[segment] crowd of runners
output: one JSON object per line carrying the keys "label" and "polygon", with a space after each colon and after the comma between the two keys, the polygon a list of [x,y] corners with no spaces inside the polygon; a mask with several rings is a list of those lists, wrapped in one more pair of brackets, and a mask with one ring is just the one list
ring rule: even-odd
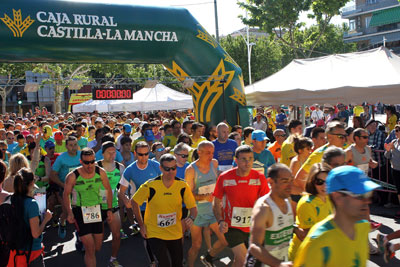
{"label": "crowd of runners", "polygon": [[[47,227],[57,227],[59,239],[64,239],[67,233],[67,223],[75,225],[76,249],[84,252],[85,266],[96,266],[96,252],[102,248],[104,224],[107,224],[113,236],[108,266],[119,266],[118,257],[121,240],[129,236],[122,230],[122,222],[128,221],[132,232],[143,238],[149,266],[194,266],[198,258],[204,266],[214,266],[213,261],[224,248],[230,248],[234,254],[233,266],[366,266],[369,254],[381,253],[387,263],[400,246],[392,241],[400,236],[400,232],[384,235],[378,232],[376,245],[369,242],[368,233],[378,229],[381,224],[370,220],[369,206],[375,189],[381,187],[369,177],[380,179],[386,163],[390,161],[390,176],[400,198],[400,128],[395,107],[386,106],[387,124],[373,120],[369,105],[356,106],[352,110],[341,104],[334,107],[314,105],[306,114],[307,125],[303,125],[291,106],[288,111],[280,107],[260,107],[256,109],[254,123],[246,128],[221,122],[216,125],[205,125],[196,121],[190,110],[142,114],[138,112],[111,114],[93,112],[89,114],[54,114],[38,109],[23,116],[4,114],[0,116],[0,203],[21,199],[20,205],[15,205],[32,237],[20,248],[9,252],[7,266],[31,266],[44,266],[42,232]],[[190,236],[191,247],[185,256],[183,248],[184,236]],[[203,242],[208,249],[206,254],[198,255]],[[38,204],[38,196],[46,198],[44,208]]]}

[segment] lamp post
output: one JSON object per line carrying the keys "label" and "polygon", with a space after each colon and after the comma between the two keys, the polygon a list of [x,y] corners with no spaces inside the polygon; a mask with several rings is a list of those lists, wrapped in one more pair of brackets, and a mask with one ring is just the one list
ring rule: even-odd
{"label": "lamp post", "polygon": [[245,38],[241,31],[237,31],[241,36],[245,42],[247,46],[248,60],[248,64],[249,80],[249,84],[252,84],[251,67],[251,56],[252,46],[256,45],[256,43],[252,42],[250,42],[249,35],[249,28],[247,25],[246,28],[247,38]]}

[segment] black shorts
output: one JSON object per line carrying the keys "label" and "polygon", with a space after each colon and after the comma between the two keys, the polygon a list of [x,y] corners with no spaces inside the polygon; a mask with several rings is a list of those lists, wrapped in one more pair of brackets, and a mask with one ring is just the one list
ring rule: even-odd
{"label": "black shorts", "polygon": [[[101,212],[102,216],[102,221],[105,222],[108,216],[107,215],[107,210],[103,210],[102,208]],[[118,211],[119,211],[120,207],[119,209],[119,206],[112,208],[112,213],[114,213]]]}
{"label": "black shorts", "polygon": [[90,223],[84,224],[83,219],[81,207],[75,207],[72,209],[75,219],[75,226],[79,236],[83,236],[89,234],[99,234],[103,233],[103,224],[102,222]]}
{"label": "black shorts", "polygon": [[248,248],[249,234],[250,233],[247,233],[235,228],[229,228],[227,233],[225,233],[225,238],[228,243],[228,247],[233,248],[242,243],[244,243],[247,249]]}

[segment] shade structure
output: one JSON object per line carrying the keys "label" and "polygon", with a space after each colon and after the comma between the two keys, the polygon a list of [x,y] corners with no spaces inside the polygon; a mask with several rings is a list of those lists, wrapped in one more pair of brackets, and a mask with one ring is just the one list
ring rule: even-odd
{"label": "shade structure", "polygon": [[187,94],[182,93],[172,89],[162,84],[158,84],[153,88],[144,88],[138,91],[132,95],[132,100],[119,100],[111,101],[108,105],[109,112],[132,111],[144,111],[161,110],[165,110],[186,109],[193,108],[193,101],[191,96]]}
{"label": "shade structure", "polygon": [[74,105],[72,108],[73,113],[82,112],[92,112],[96,110],[99,112],[108,112],[108,104],[113,101],[111,100],[89,100],[82,103]]}
{"label": "shade structure", "polygon": [[400,103],[400,57],[383,47],[375,49],[361,52],[342,54],[338,54],[322,57],[298,60],[294,60],[284,68],[278,72],[245,88],[248,104],[253,105],[273,105],[282,104],[309,105],[315,103],[328,103],[335,104],[340,102],[346,104],[355,103],[359,104],[365,101],[372,103],[380,102],[388,104],[395,104]]}

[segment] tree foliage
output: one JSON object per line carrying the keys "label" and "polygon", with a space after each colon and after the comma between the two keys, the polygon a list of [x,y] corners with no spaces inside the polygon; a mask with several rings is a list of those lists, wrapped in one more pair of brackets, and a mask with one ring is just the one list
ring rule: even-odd
{"label": "tree foliage", "polygon": [[[249,18],[242,18],[243,23],[252,26],[256,26],[265,31],[271,34],[275,34],[285,45],[294,48],[292,51],[295,58],[303,57],[307,58],[311,56],[315,47],[316,47],[329,24],[333,16],[338,15],[340,10],[349,0],[265,0],[246,0],[246,2],[239,2],[240,6],[249,12]],[[312,37],[313,42],[307,48],[301,43],[296,42],[296,33],[305,25],[298,20],[302,12],[310,12],[308,16],[316,20],[317,26],[319,30],[317,35]],[[283,38],[286,34],[287,38]]]}

